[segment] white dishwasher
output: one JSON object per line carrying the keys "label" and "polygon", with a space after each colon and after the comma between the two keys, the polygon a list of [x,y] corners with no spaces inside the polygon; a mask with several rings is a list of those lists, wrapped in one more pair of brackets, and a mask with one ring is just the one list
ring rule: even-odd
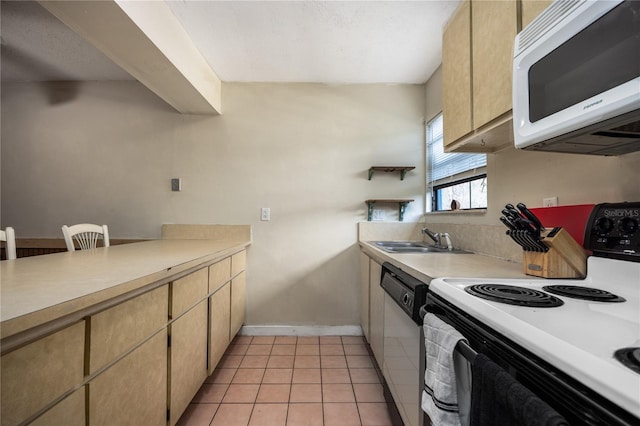
{"label": "white dishwasher", "polygon": [[424,419],[420,405],[420,401],[424,371],[424,346],[421,340],[422,319],[419,314],[420,307],[425,303],[426,297],[427,285],[401,270],[388,263],[383,263],[382,268],[382,276],[381,285],[385,291],[384,313],[383,374],[398,410],[405,426],[423,426]]}

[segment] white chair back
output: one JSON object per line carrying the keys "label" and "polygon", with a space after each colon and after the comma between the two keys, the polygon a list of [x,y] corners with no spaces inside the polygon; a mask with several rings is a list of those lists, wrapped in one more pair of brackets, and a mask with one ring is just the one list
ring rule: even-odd
{"label": "white chair back", "polygon": [[6,243],[5,247],[6,259],[8,260],[17,259],[16,253],[16,249],[15,234],[13,227],[8,227],[4,230],[0,230],[0,241],[5,241]]}
{"label": "white chair back", "polygon": [[78,224],[70,226],[63,225],[62,230],[67,248],[67,250],[72,252],[76,250],[74,240],[77,242],[81,250],[92,249],[97,247],[97,243],[100,238],[102,238],[104,247],[109,247],[110,245],[108,229],[107,225],[83,224]]}

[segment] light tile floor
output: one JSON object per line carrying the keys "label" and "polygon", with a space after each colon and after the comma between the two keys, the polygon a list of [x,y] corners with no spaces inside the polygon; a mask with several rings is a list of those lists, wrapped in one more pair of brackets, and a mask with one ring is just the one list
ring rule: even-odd
{"label": "light tile floor", "polygon": [[363,338],[355,336],[314,336],[310,337],[282,336],[237,336],[229,347],[216,369],[203,385],[179,421],[178,426],[198,426],[202,425],[227,426],[388,426],[392,424],[383,395],[383,389]]}

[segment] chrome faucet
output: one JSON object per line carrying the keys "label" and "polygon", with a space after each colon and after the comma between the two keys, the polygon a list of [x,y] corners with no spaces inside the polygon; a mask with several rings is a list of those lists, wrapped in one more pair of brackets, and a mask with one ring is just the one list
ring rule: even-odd
{"label": "chrome faucet", "polygon": [[[424,227],[421,232],[424,234],[429,236],[435,243],[436,247],[446,247],[449,251],[453,250],[452,242],[448,233],[435,233],[431,231],[426,227]],[[442,241],[444,238],[446,245],[443,244]]]}

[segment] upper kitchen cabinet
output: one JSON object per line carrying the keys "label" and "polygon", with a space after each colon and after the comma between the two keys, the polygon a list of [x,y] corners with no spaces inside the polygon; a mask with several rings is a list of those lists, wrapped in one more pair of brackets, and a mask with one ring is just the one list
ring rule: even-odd
{"label": "upper kitchen cabinet", "polygon": [[442,65],[443,81],[443,97],[442,102],[443,114],[444,144],[447,146],[472,131],[471,66],[471,6],[470,1],[464,1],[447,25],[443,35],[443,61]]}
{"label": "upper kitchen cabinet", "polygon": [[444,144],[446,152],[494,152],[513,143],[511,114],[512,56],[514,39],[518,29],[518,9],[516,1],[490,1],[468,0],[463,2],[446,27],[443,36],[443,100]]}

